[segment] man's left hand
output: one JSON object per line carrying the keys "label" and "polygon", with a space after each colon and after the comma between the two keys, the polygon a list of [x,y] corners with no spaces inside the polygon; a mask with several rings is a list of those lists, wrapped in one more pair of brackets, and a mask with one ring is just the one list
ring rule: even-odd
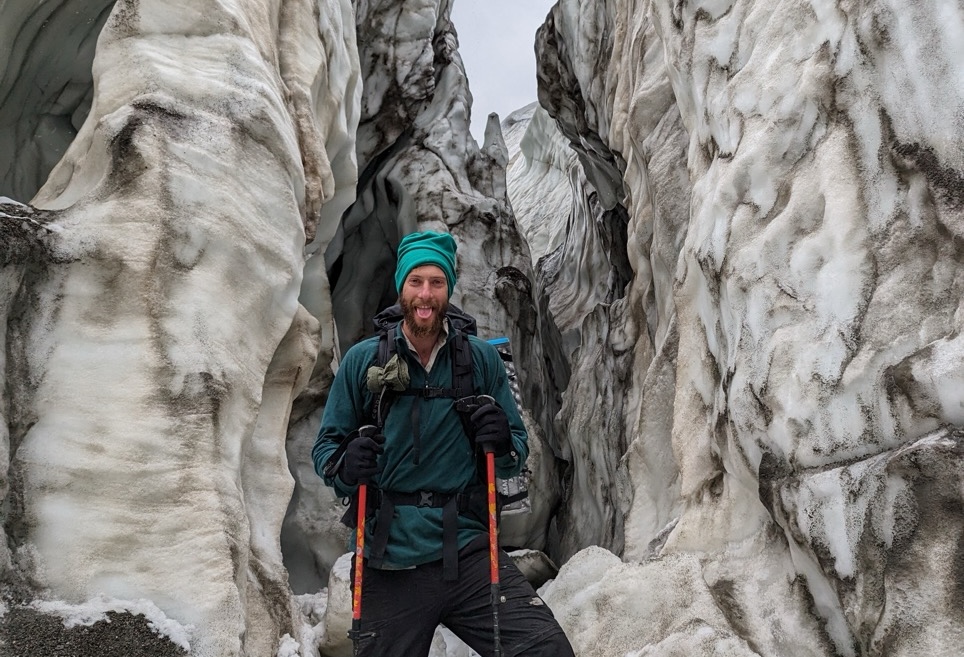
{"label": "man's left hand", "polygon": [[512,447],[511,434],[507,417],[504,411],[497,405],[493,403],[487,403],[475,410],[470,417],[470,421],[475,430],[475,443],[482,446],[485,452],[493,451],[497,457],[510,453]]}

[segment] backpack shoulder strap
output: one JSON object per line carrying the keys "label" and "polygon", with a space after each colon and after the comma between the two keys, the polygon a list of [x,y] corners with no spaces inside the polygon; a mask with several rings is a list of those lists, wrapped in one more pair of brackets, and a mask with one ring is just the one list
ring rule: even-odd
{"label": "backpack shoulder strap", "polygon": [[473,367],[473,360],[471,344],[468,336],[462,330],[456,330],[452,340],[452,385],[455,392],[453,396],[457,399],[474,394]]}
{"label": "backpack shoulder strap", "polygon": [[[374,424],[381,430],[384,426],[384,422],[396,394],[383,385],[382,391],[374,396],[371,411],[371,418]],[[396,351],[395,341],[397,326],[391,326],[387,330],[380,332],[376,356],[376,366],[383,367],[387,364]]]}
{"label": "backpack shoulder strap", "polygon": [[395,340],[396,336],[397,326],[392,326],[385,331],[380,333],[376,363],[379,367],[383,367],[396,351]]}

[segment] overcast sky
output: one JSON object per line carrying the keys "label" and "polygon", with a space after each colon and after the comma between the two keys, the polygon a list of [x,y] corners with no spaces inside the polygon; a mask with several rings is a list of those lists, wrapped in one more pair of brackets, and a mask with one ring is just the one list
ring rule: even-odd
{"label": "overcast sky", "polygon": [[471,132],[481,146],[487,115],[495,110],[503,121],[509,113],[537,100],[536,92],[534,43],[536,29],[541,25],[556,0],[453,0],[452,19],[459,37],[459,51],[463,60],[473,98]]}

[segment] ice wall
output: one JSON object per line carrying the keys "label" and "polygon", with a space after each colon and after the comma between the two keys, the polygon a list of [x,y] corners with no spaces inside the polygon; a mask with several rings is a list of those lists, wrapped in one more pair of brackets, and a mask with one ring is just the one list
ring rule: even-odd
{"label": "ice wall", "polygon": [[[569,554],[595,543],[624,557],[619,575],[676,612],[671,626],[653,609],[642,609],[605,631],[603,648],[571,597],[580,574],[562,572],[549,601],[563,606],[586,654],[712,654],[736,636],[755,654],[799,654],[801,644],[819,654],[870,655],[958,654],[964,645],[959,611],[962,522],[961,427],[964,389],[960,376],[962,183],[963,93],[960,73],[964,12],[954,4],[700,2],[616,1],[587,4],[560,0],[538,35],[540,100],[576,153],[589,185],[569,183],[575,201],[567,219],[539,229],[540,243],[563,244],[575,231],[601,230],[599,218],[580,218],[581,199],[615,194],[627,217],[627,257],[634,275],[618,300],[599,304],[583,318],[562,415],[574,472],[564,534]],[[708,622],[679,591],[707,589],[725,618]],[[594,605],[622,607],[627,596],[615,585],[594,587]],[[585,294],[612,278],[609,267],[588,267],[577,290]],[[698,617],[709,625],[704,641],[677,635],[679,624]],[[537,284],[549,289],[558,279],[547,257],[537,269]],[[600,251],[592,246],[565,259],[569,269],[591,261]],[[663,568],[675,574],[676,586],[662,586]],[[618,504],[617,511],[594,507],[600,498]],[[687,573],[686,554],[699,557],[698,568]],[[621,195],[610,174],[614,166],[623,183]]]}
{"label": "ice wall", "polygon": [[[16,128],[1,133],[12,173],[4,178],[4,194],[30,193],[38,174],[47,181],[34,197],[0,201],[5,245],[3,268],[4,367],[2,444],[5,495],[3,556],[7,601],[28,602],[35,596],[77,605],[101,595],[124,601],[151,600],[173,621],[187,628],[192,655],[274,655],[281,635],[302,628],[283,565],[278,535],[291,492],[284,437],[294,397],[304,387],[319,349],[319,321],[299,304],[305,248],[323,219],[322,205],[353,196],[357,170],[354,152],[360,85],[352,6],[347,2],[140,2],[5,3],[0,20],[5,34],[4,117],[15,113]],[[85,61],[93,87],[78,74],[96,39],[96,56]],[[56,127],[73,115],[73,138]],[[64,153],[55,147],[61,137],[70,144]]]}

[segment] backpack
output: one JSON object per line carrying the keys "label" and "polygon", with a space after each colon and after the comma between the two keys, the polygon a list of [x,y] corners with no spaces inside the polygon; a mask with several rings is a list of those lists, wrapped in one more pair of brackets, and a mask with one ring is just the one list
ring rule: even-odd
{"label": "backpack", "polygon": [[[449,342],[452,366],[452,388],[406,388],[402,390],[393,389],[385,385],[374,395],[370,415],[373,423],[381,430],[393,402],[399,395],[411,395],[422,398],[451,397],[454,404],[459,400],[476,394],[473,381],[473,363],[471,343],[468,336],[477,336],[477,321],[455,305],[449,304],[446,314],[453,334]],[[527,493],[529,471],[525,469],[509,479],[496,478],[500,516],[531,512],[531,507]],[[396,304],[378,313],[372,320],[379,338],[375,367],[384,368],[395,354],[395,341],[399,324],[403,317],[401,307]],[[509,338],[497,338],[488,341],[496,347],[506,369],[513,396],[517,404],[521,404],[521,395],[509,345]],[[419,405],[417,400],[412,411],[413,440],[414,444],[413,457],[415,463],[419,463],[420,445],[418,414]],[[471,442],[472,430],[467,413],[457,408],[466,436]],[[479,471],[481,482],[486,479],[484,461],[480,454]]]}

